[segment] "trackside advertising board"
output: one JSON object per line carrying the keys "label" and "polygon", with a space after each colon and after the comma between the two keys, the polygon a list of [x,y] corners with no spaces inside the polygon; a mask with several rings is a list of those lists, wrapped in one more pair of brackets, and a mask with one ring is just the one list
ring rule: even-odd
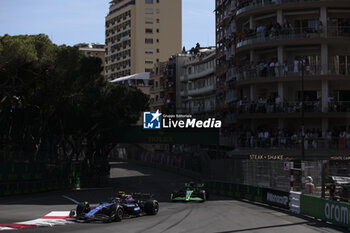
{"label": "trackside advertising board", "polygon": [[285,192],[271,189],[265,188],[262,189],[263,196],[262,198],[263,202],[272,206],[277,206],[282,208],[289,209],[289,192]]}
{"label": "trackside advertising board", "polygon": [[341,226],[346,228],[350,228],[350,204],[348,203],[333,201],[330,200],[303,194],[301,197],[301,213],[307,215],[315,217],[323,220],[328,221],[336,225]]}

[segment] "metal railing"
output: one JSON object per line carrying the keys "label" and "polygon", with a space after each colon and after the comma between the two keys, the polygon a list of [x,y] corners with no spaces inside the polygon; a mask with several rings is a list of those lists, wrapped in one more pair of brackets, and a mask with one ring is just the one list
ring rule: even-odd
{"label": "metal railing", "polygon": [[[300,77],[302,70],[299,63],[291,64],[284,64],[275,66],[276,63],[270,66],[270,64],[265,62],[260,62],[262,63],[242,66],[236,69],[236,79],[240,81],[243,80],[256,80],[264,78],[273,78],[296,77]],[[334,75],[338,76],[346,75],[350,75],[350,64],[329,64],[326,72],[320,64],[310,64],[304,66],[304,73],[305,77],[308,77],[324,75]]]}
{"label": "metal railing", "polygon": [[[236,15],[238,15],[247,11],[258,8],[267,6],[271,6],[279,4],[289,3],[298,2],[316,2],[321,0],[255,0],[256,1],[251,0],[250,1],[246,1],[244,5],[243,3],[240,7],[239,5],[238,8]],[[323,1],[325,0],[322,0]]]}
{"label": "metal railing", "polygon": [[328,112],[346,112],[350,113],[350,101],[330,101],[328,104]]}
{"label": "metal railing", "polygon": [[[266,100],[262,100],[255,102],[243,103],[239,105],[238,106],[238,113],[251,113],[249,114],[256,113],[292,113],[299,112],[301,111],[302,103],[298,101],[285,101],[280,103],[276,103],[275,101],[266,102]],[[307,112],[322,112],[322,105],[320,101],[305,101],[304,111]]]}
{"label": "metal railing", "polygon": [[248,45],[253,44],[266,42],[270,41],[281,40],[304,39],[309,38],[350,38],[350,27],[328,27],[326,34],[322,27],[318,28],[317,27],[311,28],[310,27],[304,28],[282,28],[280,29],[270,30],[266,30],[259,32],[254,31],[250,32],[246,35],[241,38],[240,37],[241,41],[237,43],[237,48]]}

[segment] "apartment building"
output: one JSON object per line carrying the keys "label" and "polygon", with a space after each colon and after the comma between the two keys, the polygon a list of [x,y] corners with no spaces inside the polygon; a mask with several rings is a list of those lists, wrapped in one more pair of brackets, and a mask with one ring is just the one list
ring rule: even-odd
{"label": "apartment building", "polygon": [[[223,136],[227,139],[224,144],[241,147],[272,147],[281,146],[296,147],[300,146],[301,138],[305,138],[304,144],[306,148],[348,148],[345,137],[350,131],[350,75],[349,71],[350,45],[350,2],[343,0],[317,0],[297,2],[293,0],[216,0],[217,71],[218,90],[223,86],[225,90],[222,96],[217,98],[217,105],[225,107],[222,111],[224,118],[233,113],[232,127],[227,127]],[[226,100],[230,89],[235,92],[236,100],[231,104]]]}
{"label": "apartment building", "polygon": [[97,57],[101,59],[102,63],[103,70],[101,73],[103,76],[105,73],[105,46],[104,44],[86,43],[78,43],[80,44],[76,44],[75,47],[78,47],[80,51],[82,51],[86,57]]}
{"label": "apartment building", "polygon": [[172,55],[181,51],[182,41],[182,15],[181,10],[182,0],[114,0],[110,2],[109,12],[106,18],[106,76],[109,80],[137,73],[148,72],[152,72],[154,65],[158,62],[167,60]]}
{"label": "apartment building", "polygon": [[[215,92],[216,88],[215,65],[215,60],[216,54],[215,47],[210,47],[206,48],[200,48],[196,54],[192,54],[189,59],[185,61],[182,67],[182,74],[180,77],[181,84],[180,89],[182,109],[182,113],[192,114],[213,113],[215,110]],[[211,115],[214,116],[215,114]]]}

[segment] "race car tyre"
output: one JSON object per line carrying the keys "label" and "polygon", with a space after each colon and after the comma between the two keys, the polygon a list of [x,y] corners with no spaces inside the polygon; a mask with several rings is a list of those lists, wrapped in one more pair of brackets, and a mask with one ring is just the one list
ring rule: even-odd
{"label": "race car tyre", "polygon": [[208,190],[205,190],[206,198],[207,201],[209,198],[209,194]]}
{"label": "race car tyre", "polygon": [[144,210],[146,214],[151,215],[156,215],[158,213],[159,209],[159,203],[155,200],[148,200],[145,204]]}
{"label": "race car tyre", "polygon": [[202,199],[201,203],[202,202],[205,202],[206,200],[206,194],[205,190],[200,190],[200,196]]}
{"label": "race car tyre", "polygon": [[115,221],[118,222],[122,220],[124,215],[124,211],[123,208],[120,207],[116,210],[115,215]]}
{"label": "race car tyre", "polygon": [[72,218],[76,217],[77,216],[76,211],[75,209],[72,209],[69,214],[69,217]]}
{"label": "race car tyre", "polygon": [[80,202],[77,206],[76,211],[76,215],[80,215],[84,213],[88,213],[90,211],[90,207],[88,202]]}

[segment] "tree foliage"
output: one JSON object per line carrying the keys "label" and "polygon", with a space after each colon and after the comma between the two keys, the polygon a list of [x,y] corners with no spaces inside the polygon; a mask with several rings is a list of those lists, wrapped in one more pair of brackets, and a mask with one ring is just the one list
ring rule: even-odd
{"label": "tree foliage", "polygon": [[58,46],[52,43],[46,35],[39,35],[12,36],[6,35],[0,38],[0,131],[3,159],[54,161],[59,159],[70,160],[78,158],[83,158],[88,166],[92,167],[101,159],[105,159],[108,152],[117,143],[109,136],[115,127],[129,125],[137,121],[141,112],[146,108],[147,96],[137,89],[108,82],[101,74],[101,59],[83,56],[77,48],[66,46]]}

